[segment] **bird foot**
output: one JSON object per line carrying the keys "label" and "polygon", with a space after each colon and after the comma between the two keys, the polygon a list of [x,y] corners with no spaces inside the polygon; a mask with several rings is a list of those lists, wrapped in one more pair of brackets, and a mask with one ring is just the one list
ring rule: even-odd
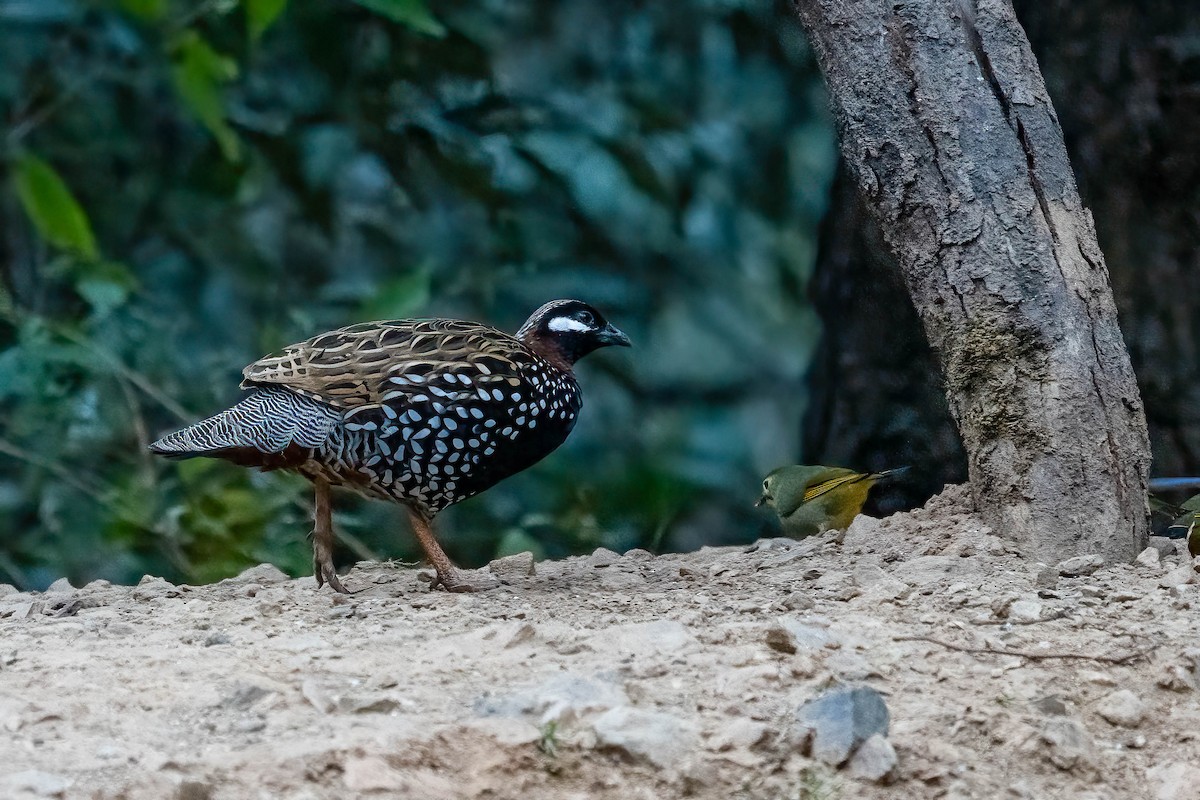
{"label": "bird foot", "polygon": [[502,584],[488,569],[466,570],[455,568],[445,573],[436,573],[430,583],[430,591],[434,590],[440,586],[444,588],[449,592],[460,593],[481,592],[497,588]]}
{"label": "bird foot", "polygon": [[341,582],[333,563],[332,553],[317,546],[314,550],[313,565],[315,578],[319,589],[326,583],[336,592],[342,594],[352,594]]}

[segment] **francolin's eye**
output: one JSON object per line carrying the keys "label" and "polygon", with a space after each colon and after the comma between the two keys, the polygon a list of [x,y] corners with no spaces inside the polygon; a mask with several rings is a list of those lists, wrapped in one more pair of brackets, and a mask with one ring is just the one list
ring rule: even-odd
{"label": "francolin's eye", "polygon": [[594,326],[595,322],[594,315],[590,312],[585,310],[580,312],[577,316],[577,319],[584,324],[590,327]]}

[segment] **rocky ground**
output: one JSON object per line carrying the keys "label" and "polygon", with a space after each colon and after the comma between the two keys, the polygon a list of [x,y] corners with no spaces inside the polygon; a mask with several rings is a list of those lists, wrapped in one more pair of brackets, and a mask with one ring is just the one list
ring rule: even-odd
{"label": "rocky ground", "polygon": [[147,577],[138,587],[57,585],[42,595],[0,588],[0,797],[133,798],[525,798],[722,798],[768,800],[835,798],[1200,798],[1200,577],[1172,542],[1160,541],[1133,564],[1103,565],[1085,557],[1050,566],[1023,561],[967,511],[963,490],[953,487],[922,510],[881,521],[861,517],[845,535],[663,556],[609,552],[535,565],[519,556],[492,564],[508,585],[480,596],[428,592],[417,571],[393,564],[360,564],[345,579],[354,596],[334,596],[265,565],[217,585],[190,588]]}

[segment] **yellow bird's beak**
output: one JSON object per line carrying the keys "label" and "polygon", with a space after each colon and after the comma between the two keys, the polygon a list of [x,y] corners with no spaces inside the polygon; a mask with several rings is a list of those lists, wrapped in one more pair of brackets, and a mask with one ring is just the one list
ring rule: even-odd
{"label": "yellow bird's beak", "polygon": [[770,499],[766,493],[759,497],[754,504],[754,507],[760,507]]}

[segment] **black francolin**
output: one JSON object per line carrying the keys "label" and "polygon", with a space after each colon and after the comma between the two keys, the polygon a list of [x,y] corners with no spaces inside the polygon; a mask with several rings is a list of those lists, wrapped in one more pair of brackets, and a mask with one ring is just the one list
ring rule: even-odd
{"label": "black francolin", "polygon": [[234,407],[152,443],[151,451],[171,458],[219,457],[244,466],[297,471],[315,486],[314,569],[317,582],[346,593],[334,567],[330,492],[333,485],[405,505],[418,540],[437,573],[437,582],[450,591],[474,591],[496,585],[493,576],[457,569],[435,539],[430,523],[438,512],[534,464],[562,444],[574,426],[583,400],[571,368],[579,358],[602,346],[630,344],[629,339],[592,307],[577,300],[556,300],[537,309],[514,336],[475,322],[445,319],[389,321],[358,324],[319,335],[246,366],[241,386],[250,393]]}

